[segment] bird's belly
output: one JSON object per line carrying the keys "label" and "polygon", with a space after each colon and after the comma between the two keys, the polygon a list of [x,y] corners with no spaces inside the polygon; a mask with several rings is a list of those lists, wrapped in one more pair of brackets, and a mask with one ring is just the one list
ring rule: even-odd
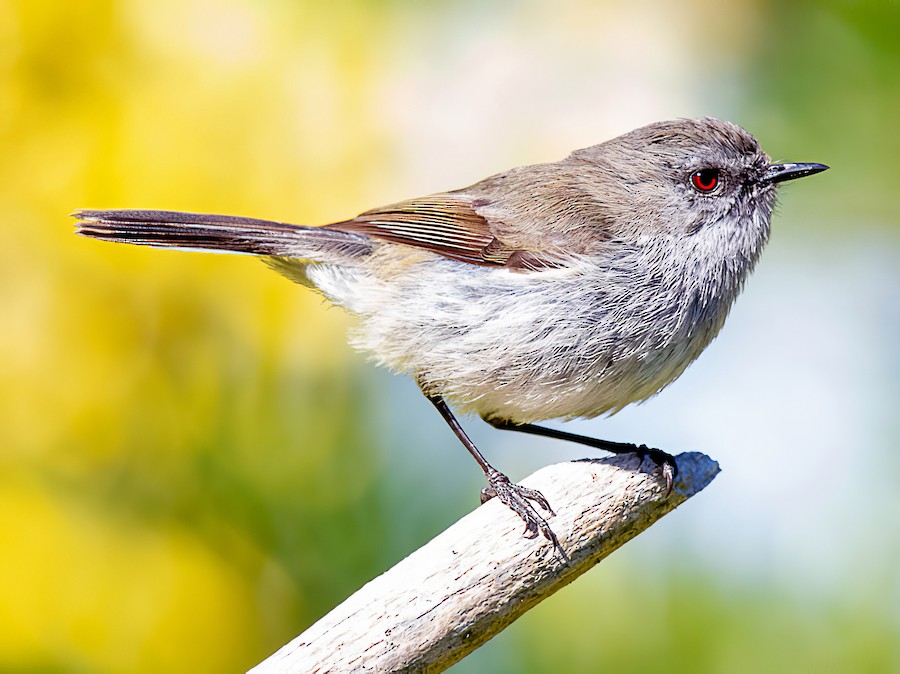
{"label": "bird's belly", "polygon": [[[648,307],[647,314],[630,315],[607,310],[624,304],[621,297],[598,295],[596,288],[611,288],[611,282],[586,283],[579,271],[555,270],[529,276],[442,261],[429,265],[427,280],[421,270],[384,284],[369,275],[352,276],[341,270],[332,283],[325,293],[363,319],[352,340],[356,347],[370,354],[376,362],[415,377],[429,392],[440,395],[462,411],[524,423],[553,418],[591,417],[616,411],[631,403],[647,399],[680,375],[716,333],[720,320],[702,319],[703,325],[685,325],[680,313],[654,296],[636,301],[629,286],[630,306]],[[318,273],[310,277],[321,288],[329,279]]]}
{"label": "bird's belly", "polygon": [[639,354],[584,363],[577,372],[554,373],[552,366],[542,371],[534,371],[530,377],[508,378],[500,371],[487,378],[452,382],[448,397],[464,409],[485,417],[493,417],[526,423],[555,418],[590,418],[619,411],[627,405],[648,399],[679,377],[706,345],[689,339],[668,344],[661,348]]}
{"label": "bird's belly", "polygon": [[596,326],[568,321],[552,323],[526,313],[516,317],[496,318],[462,328],[446,325],[418,326],[408,319],[403,330],[385,328],[379,321],[369,322],[353,341],[387,367],[414,375],[429,391],[441,395],[461,411],[523,423],[555,418],[589,418],[618,411],[629,404],[650,398],[679,376],[711,340],[701,330],[696,337],[678,337],[646,347],[641,335],[620,332],[613,338],[608,330],[596,335]]}

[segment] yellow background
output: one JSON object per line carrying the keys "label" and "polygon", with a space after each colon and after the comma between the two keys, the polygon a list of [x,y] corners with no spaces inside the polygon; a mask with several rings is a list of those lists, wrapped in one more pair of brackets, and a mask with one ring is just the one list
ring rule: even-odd
{"label": "yellow background", "polygon": [[[402,198],[460,186],[516,164],[551,160],[654,119],[709,114],[732,119],[754,132],[777,159],[826,162],[835,168],[790,191],[777,218],[807,250],[865,238],[897,260],[897,113],[900,96],[898,3],[776,3],[432,2],[151,1],[50,3],[14,0],[0,3],[0,628],[0,671],[235,671],[251,667],[363,583],[404,556],[476,504],[480,476],[425,403],[409,410],[415,388],[373,370],[343,344],[349,318],[249,258],[164,252],[76,239],[67,215],[76,208],[144,207],[231,213],[309,224],[338,220]],[[531,614],[461,665],[458,671],[900,671],[900,586],[895,478],[876,512],[848,503],[878,525],[847,559],[879,558],[878,569],[852,582],[849,570],[825,589],[793,593],[791,577],[759,570],[784,567],[778,542],[749,568],[704,567],[702,550],[685,557],[675,537],[633,559],[625,551]],[[897,475],[895,386],[873,397],[872,424],[885,429],[875,464]],[[884,304],[872,309],[877,332],[896,347],[898,309]],[[821,268],[822,280],[844,273],[839,255]],[[847,342],[832,358],[871,347]],[[867,549],[882,528],[890,544]],[[791,386],[789,369],[769,389]]]}

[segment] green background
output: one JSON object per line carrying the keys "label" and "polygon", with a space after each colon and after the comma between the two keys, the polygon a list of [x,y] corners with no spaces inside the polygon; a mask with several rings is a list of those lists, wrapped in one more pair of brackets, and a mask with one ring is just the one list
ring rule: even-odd
{"label": "green background", "polygon": [[[49,3],[14,0],[0,3],[0,553],[0,670],[13,672],[237,671],[252,665],[476,505],[481,475],[413,384],[368,365],[343,342],[351,319],[248,258],[154,251],[75,238],[67,214],[76,208],[148,207],[240,214],[310,224],[344,219],[370,207],[463,185],[517,164],[550,161],[655,119],[709,114],[748,127],[777,160],[826,162],[833,170],[785,188],[766,256],[718,341],[682,379],[653,401],[610,419],[570,424],[574,430],[681,451],[699,448],[722,462],[724,471],[709,489],[455,667],[458,672],[639,671],[707,672],[900,671],[900,456],[899,447],[900,240],[897,214],[900,90],[900,5],[896,2],[413,2],[157,1]],[[473,435],[499,467],[518,479],[545,463],[588,452],[537,439],[510,437],[469,419]]]}

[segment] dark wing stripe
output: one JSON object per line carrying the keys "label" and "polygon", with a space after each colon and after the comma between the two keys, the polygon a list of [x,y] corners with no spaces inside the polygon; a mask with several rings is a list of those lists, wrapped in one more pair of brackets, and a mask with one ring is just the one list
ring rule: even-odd
{"label": "dark wing stripe", "polygon": [[400,223],[373,221],[368,224],[387,231],[401,234],[405,233],[410,236],[432,237],[438,240],[444,239],[448,239],[473,243],[480,244],[493,239],[493,237],[479,236],[466,231],[450,228],[446,228],[438,231],[432,228],[424,227],[414,223]]}
{"label": "dark wing stripe", "polygon": [[379,239],[419,247],[455,259],[477,264],[490,265],[503,265],[511,252],[499,246],[499,255],[486,256],[485,251],[490,246],[498,247],[498,243],[487,221],[473,209],[469,199],[456,195],[439,195],[405,202],[365,212],[352,220],[326,226],[345,231],[357,232]]}
{"label": "dark wing stripe", "polygon": [[538,254],[509,246],[497,239],[488,220],[478,212],[471,199],[460,194],[448,194],[407,201],[368,211],[351,220],[327,225],[326,228],[362,234],[377,239],[421,248],[449,258],[479,265],[504,266],[524,270],[536,270],[558,266],[551,258],[543,260]]}
{"label": "dark wing stripe", "polygon": [[379,227],[387,234],[391,234],[398,237],[405,237],[435,244],[436,245],[445,245],[468,249],[480,249],[491,242],[489,240],[479,239],[471,237],[456,236],[449,234],[438,235],[421,231],[416,231],[405,228],[385,227]]}

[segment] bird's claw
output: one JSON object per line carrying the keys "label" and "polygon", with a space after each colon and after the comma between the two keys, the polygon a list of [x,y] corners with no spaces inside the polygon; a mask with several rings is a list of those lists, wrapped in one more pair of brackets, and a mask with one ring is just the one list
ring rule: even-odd
{"label": "bird's claw", "polygon": [[539,491],[511,482],[507,476],[496,470],[488,475],[489,486],[483,489],[481,493],[481,502],[484,503],[495,497],[519,516],[525,523],[525,530],[522,534],[528,537],[534,537],[539,533],[553,544],[564,560],[567,558],[555,534],[543,516],[536,510],[531,501],[537,504],[551,516],[555,515],[548,501]]}
{"label": "bird's claw", "polygon": [[672,491],[675,479],[678,474],[678,468],[674,457],[666,452],[655,448],[650,448],[645,445],[641,445],[636,451],[642,463],[645,458],[648,458],[660,467],[666,484],[666,496],[668,497]]}

